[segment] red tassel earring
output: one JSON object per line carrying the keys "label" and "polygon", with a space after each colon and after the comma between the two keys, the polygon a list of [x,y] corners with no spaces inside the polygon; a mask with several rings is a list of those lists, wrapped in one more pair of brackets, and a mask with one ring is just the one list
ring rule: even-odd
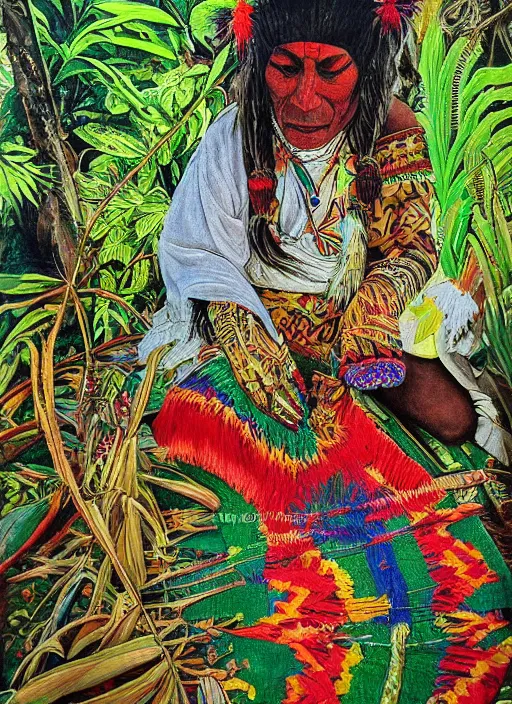
{"label": "red tassel earring", "polygon": [[247,45],[253,35],[253,27],[252,14],[255,8],[245,0],[238,0],[238,1],[233,13],[232,24],[232,30],[235,37],[239,56],[244,56]]}
{"label": "red tassel earring", "polygon": [[256,215],[261,216],[270,214],[273,201],[275,195],[276,183],[275,175],[267,170],[254,170],[248,179],[248,187],[251,204]]}
{"label": "red tassel earring", "polygon": [[419,0],[375,0],[380,5],[376,10],[377,15],[381,21],[383,34],[387,34],[391,32],[398,32],[402,30],[405,21],[413,17],[415,13],[419,11]]}

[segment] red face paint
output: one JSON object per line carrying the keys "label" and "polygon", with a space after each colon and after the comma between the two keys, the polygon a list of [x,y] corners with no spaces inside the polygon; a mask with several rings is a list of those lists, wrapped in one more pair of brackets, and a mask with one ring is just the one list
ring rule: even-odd
{"label": "red face paint", "polygon": [[344,50],[335,46],[311,42],[294,42],[277,47],[272,54],[266,69],[266,79],[278,124],[287,140],[299,149],[313,149],[325,145],[343,129],[354,115],[357,105],[356,87],[358,79],[358,70],[350,55]]}

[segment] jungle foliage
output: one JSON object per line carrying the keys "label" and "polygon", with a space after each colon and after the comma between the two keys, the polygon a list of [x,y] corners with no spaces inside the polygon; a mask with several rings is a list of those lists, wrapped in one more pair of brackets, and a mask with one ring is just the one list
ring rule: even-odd
{"label": "jungle foliage", "polygon": [[[207,702],[224,702],[228,688],[243,701],[252,698],[236,664],[211,653],[207,664],[199,657],[219,623],[186,621],[183,609],[215,592],[211,585],[218,574],[236,575],[236,552],[201,558],[182,545],[191,536],[210,529],[220,499],[166,462],[145,423],[173,378],[157,371],[163,350],[152,353],[143,379],[136,362],[136,346],[165,297],[156,262],[157,240],[175,188],[204,131],[227,102],[236,56],[228,37],[219,33],[214,13],[234,6],[230,0],[21,0],[3,5],[3,33],[0,37],[0,220],[2,229],[0,293],[0,574],[9,598],[3,637],[5,683],[0,702],[27,704],[74,701],[92,704],[190,701],[184,684],[209,692]],[[408,94],[426,131],[437,181],[436,229],[445,274],[485,288],[484,361],[506,393],[512,382],[512,227],[512,75],[507,6],[492,8],[455,28],[438,1],[428,2],[417,26],[420,82]]]}

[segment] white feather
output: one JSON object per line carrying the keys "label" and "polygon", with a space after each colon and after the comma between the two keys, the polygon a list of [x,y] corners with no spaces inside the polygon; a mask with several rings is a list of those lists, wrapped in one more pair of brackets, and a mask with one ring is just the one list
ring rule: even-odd
{"label": "white feather", "polygon": [[478,306],[468,292],[464,292],[459,289],[450,281],[444,281],[427,289],[425,295],[434,300],[437,307],[444,315],[443,328],[448,350],[462,354],[468,354],[473,342],[474,338],[471,332],[471,328],[479,313]]}
{"label": "white feather", "polygon": [[366,266],[368,235],[366,227],[357,211],[349,210],[341,225],[341,239],[342,245],[339,257],[328,287],[328,297],[333,300],[337,307],[341,310],[345,309],[360,287],[363,280]]}

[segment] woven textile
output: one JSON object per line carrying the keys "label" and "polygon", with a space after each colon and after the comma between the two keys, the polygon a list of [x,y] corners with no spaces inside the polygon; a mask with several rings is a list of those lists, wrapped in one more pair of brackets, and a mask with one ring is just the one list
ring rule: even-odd
{"label": "woven textile", "polygon": [[236,384],[227,360],[219,353],[185,381],[171,389],[153,427],[156,439],[191,477],[212,489],[222,500],[211,530],[205,528],[189,545],[207,562],[228,553],[227,569],[207,571],[212,593],[184,611],[189,622],[211,620],[210,641],[197,646],[198,655],[232,701],[265,704],[392,704],[434,704],[490,704],[498,692],[512,654],[512,631],[504,610],[512,604],[512,577],[480,520],[481,504],[456,502],[450,489],[484,482],[484,472],[461,473],[443,482],[408,457],[381,431],[335,378],[317,373],[311,378],[310,412],[296,433],[258,411]]}

